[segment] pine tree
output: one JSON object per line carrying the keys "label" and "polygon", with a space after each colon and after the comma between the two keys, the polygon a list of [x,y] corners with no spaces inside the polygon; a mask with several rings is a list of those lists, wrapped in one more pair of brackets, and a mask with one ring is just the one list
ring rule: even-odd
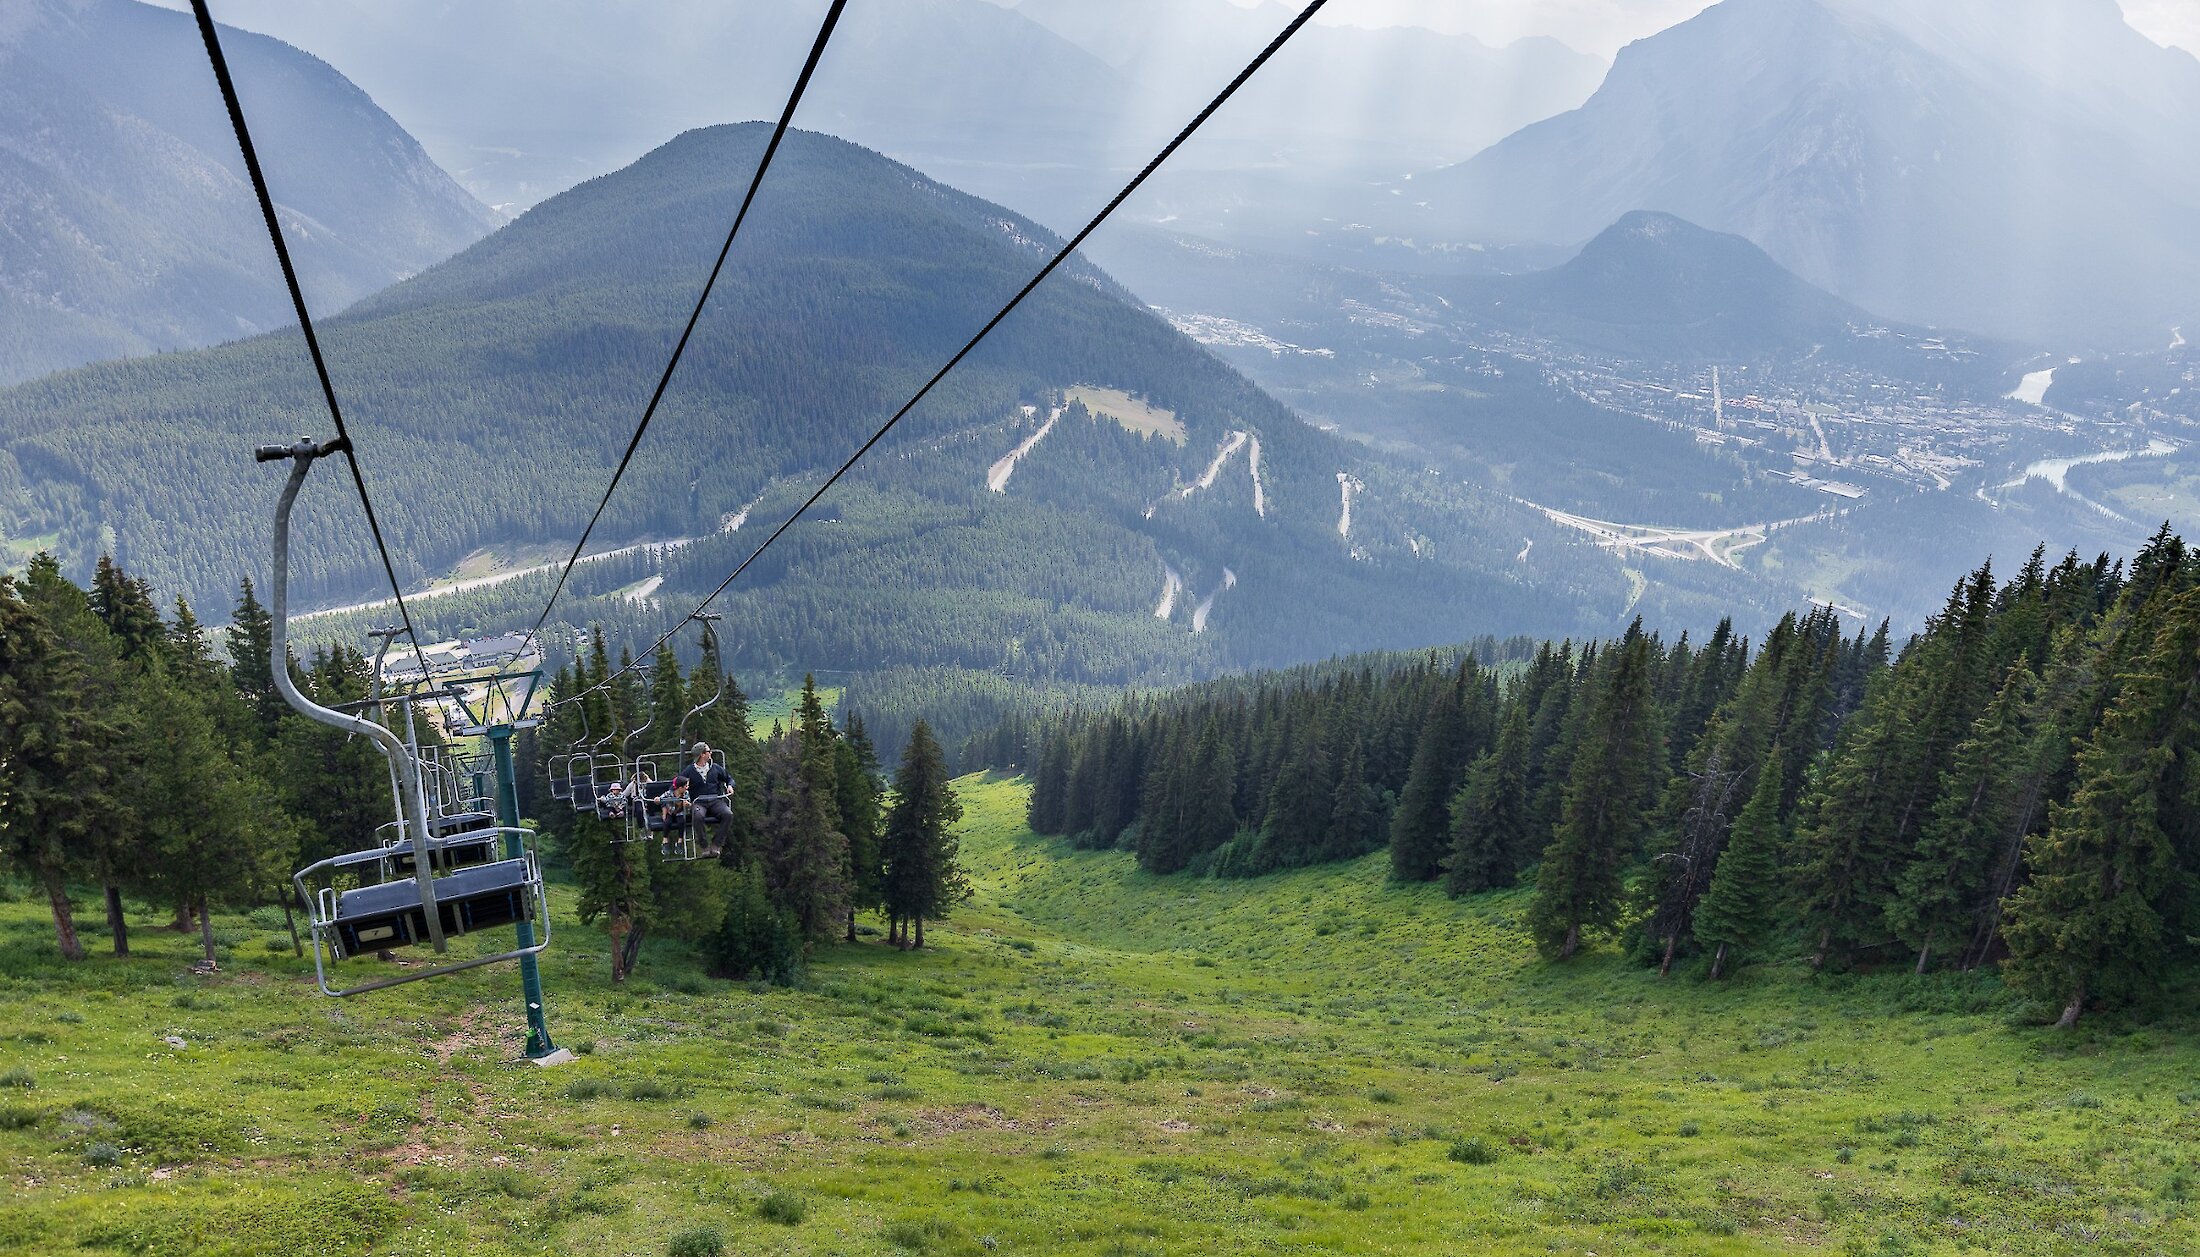
{"label": "pine tree", "polygon": [[1715,950],[1710,975],[1714,981],[1723,975],[1731,952],[1746,954],[1762,949],[1769,941],[1776,922],[1779,853],[1782,842],[1780,813],[1782,786],[1777,772],[1760,770],[1757,786],[1734,825],[1710,877],[1709,888],[1693,914],[1692,933],[1698,944]]}
{"label": "pine tree", "polygon": [[805,768],[803,740],[799,732],[781,732],[766,749],[764,760],[764,813],[759,853],[766,884],[774,903],[791,917],[806,942],[828,941],[835,936],[848,911],[850,889],[846,880],[846,838],[830,821],[831,800],[819,797]]}
{"label": "pine tree", "polygon": [[1992,871],[1995,854],[2020,802],[2018,778],[2031,740],[2030,711],[2037,698],[2037,681],[2020,657],[1991,704],[1956,751],[1943,777],[1934,811],[1907,866],[1901,872],[1887,910],[1889,930],[1916,953],[1915,972],[1924,974],[1938,947],[1966,943]]}
{"label": "pine tree", "polygon": [[2181,916],[2191,883],[2190,860],[2200,849],[2200,775],[2192,765],[2200,750],[2200,590],[2174,598],[2151,650],[2125,682],[2114,706],[2077,760],[2078,782],[2069,804],[2054,809],[2051,830],[2027,849],[2033,880],[2011,899],[2006,934],[2012,953],[2006,973],[2015,988],[2062,1005],[2059,1026],[2073,1026],[2091,1001],[2128,999],[2148,990],[2179,947]]}
{"label": "pine tree", "polygon": [[1621,899],[1621,868],[1635,850],[1648,804],[1662,784],[1657,770],[1665,763],[1660,720],[1653,695],[1654,652],[1650,638],[1634,632],[1614,653],[1613,663],[1589,706],[1564,799],[1561,823],[1543,859],[1528,923],[1541,952],[1557,959],[1568,959],[1578,951],[1585,928],[1610,928],[1616,921]]}
{"label": "pine tree", "polygon": [[801,971],[803,945],[799,928],[789,915],[772,904],[760,868],[753,864],[727,871],[728,887],[725,910],[719,926],[705,945],[715,976],[738,980],[762,980],[783,985],[795,982]]}
{"label": "pine tree", "polygon": [[1954,588],[1942,613],[1881,684],[1868,690],[1863,708],[1825,778],[1825,797],[1813,808],[1820,823],[1804,836],[1802,871],[1804,923],[1814,942],[1813,967],[1822,965],[1838,951],[1859,952],[1889,941],[1888,910],[1896,896],[1895,879],[1914,857],[1940,783],[1940,773],[1993,691],[1992,662],[1987,655],[1994,591],[1990,566],[1983,566]]}
{"label": "pine tree", "polygon": [[922,948],[924,921],[941,917],[970,893],[959,859],[959,842],[952,829],[962,816],[962,808],[950,782],[944,756],[927,722],[916,721],[895,776],[884,828],[888,912],[904,945]]}
{"label": "pine tree", "polygon": [[[1692,931],[1693,918],[1706,891],[1732,822],[1734,806],[1748,775],[1728,759],[1723,737],[1716,732],[1704,741],[1698,767],[1674,783],[1679,811],[1678,849],[1655,857],[1649,885],[1651,901],[1646,923],[1647,941],[1660,952],[1660,977],[1668,975]],[[1772,776],[1775,802],[1779,795],[1779,757],[1776,752],[1758,770],[1758,777]]]}
{"label": "pine tree", "polygon": [[[126,827],[113,823],[121,809],[111,791],[135,717],[124,695],[128,673],[119,660],[116,640],[92,609],[84,592],[66,580],[50,553],[33,557],[18,592],[31,624],[18,655],[24,690],[18,778],[13,790],[22,830],[11,837],[15,862],[46,889],[63,955],[72,960],[83,956],[64,882],[68,877],[92,875],[102,882],[117,955],[128,954],[119,883],[136,864]],[[31,686],[48,686],[46,693],[33,693]]]}
{"label": "pine tree", "polygon": [[1234,806],[1238,774],[1234,750],[1211,726],[1203,740],[1195,772],[1201,787],[1193,809],[1191,849],[1202,856],[1220,849],[1232,840],[1239,828]]}
{"label": "pine tree", "polygon": [[1323,854],[1323,859],[1352,859],[1377,849],[1383,841],[1382,820],[1379,798],[1368,780],[1365,756],[1360,742],[1355,738],[1349,745],[1336,776],[1329,816],[1329,843]]}
{"label": "pine tree", "polygon": [[1464,693],[1457,685],[1441,693],[1425,718],[1391,825],[1391,872],[1396,881],[1412,882],[1432,880],[1439,875],[1450,843],[1449,804],[1472,753]]}
{"label": "pine tree", "polygon": [[1450,850],[1446,864],[1445,891],[1456,898],[1512,885],[1531,850],[1528,807],[1528,723],[1525,703],[1513,703],[1493,749],[1476,759],[1452,800],[1450,810]]}
{"label": "pine tree", "polygon": [[121,658],[128,662],[137,663],[160,653],[166,645],[166,630],[146,582],[129,578],[110,556],[103,555],[98,561],[92,586],[88,592],[90,607],[115,637]]}
{"label": "pine tree", "polygon": [[882,820],[878,761],[861,717],[850,712],[843,735],[837,742],[836,786],[838,791],[837,806],[847,843],[849,866],[847,871],[851,900],[846,936],[848,942],[856,941],[856,912],[880,908],[884,899],[884,875],[880,833]]}
{"label": "pine tree", "polygon": [[175,902],[195,908],[200,926],[204,969],[217,967],[211,912],[217,906],[235,906],[282,882],[297,851],[296,825],[277,807],[272,789],[223,745],[215,720],[202,701],[171,678],[155,657],[132,687],[134,704],[144,717],[144,735],[135,740],[121,785],[124,801],[137,819],[140,853],[154,883]]}
{"label": "pine tree", "polygon": [[[19,595],[13,579],[0,574],[0,760],[6,768],[0,775],[0,859],[30,877],[46,892],[62,957],[72,960],[83,958],[66,885],[111,806],[87,805],[87,790],[103,785],[107,766],[104,750],[113,741],[114,731],[87,702],[86,681],[80,657],[61,647],[35,607]],[[50,575],[59,580],[57,564]]]}
{"label": "pine tree", "polygon": [[1041,746],[1028,813],[1028,823],[1033,832],[1044,835],[1059,835],[1066,831],[1066,799],[1070,766],[1070,747],[1066,729],[1056,728],[1048,731]]}
{"label": "pine tree", "polygon": [[1314,731],[1294,728],[1286,733],[1288,747],[1279,770],[1274,774],[1262,808],[1264,823],[1257,857],[1239,863],[1232,871],[1241,875],[1254,875],[1315,862],[1331,841],[1330,821],[1336,806],[1336,786],[1327,754]]}
{"label": "pine tree", "polygon": [[275,687],[272,665],[273,624],[271,615],[257,598],[251,579],[243,579],[226,638],[233,682],[255,716],[264,741],[273,741],[283,714],[289,709]]}

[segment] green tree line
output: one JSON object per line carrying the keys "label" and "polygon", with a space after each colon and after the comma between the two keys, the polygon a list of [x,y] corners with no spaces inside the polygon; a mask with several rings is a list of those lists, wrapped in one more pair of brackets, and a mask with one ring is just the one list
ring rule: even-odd
{"label": "green tree line", "polygon": [[[164,617],[145,581],[102,558],[88,590],[67,580],[52,554],[38,554],[21,579],[0,575],[0,868],[31,882],[49,903],[59,954],[72,961],[88,954],[79,926],[79,898],[96,892],[115,955],[129,954],[128,902],[173,906],[175,929],[198,929],[206,967],[218,963],[215,911],[279,904],[296,927],[292,870],[331,856],[370,848],[395,815],[387,763],[375,746],[293,712],[278,694],[272,669],[273,620],[246,580],[218,643],[182,599]],[[792,728],[753,738],[741,689],[725,676],[723,697],[688,728],[726,754],[740,785],[723,858],[706,864],[663,861],[658,842],[611,842],[617,823],[574,811],[549,792],[547,764],[588,726],[617,746],[646,720],[670,740],[690,709],[721,690],[721,664],[708,655],[686,676],[668,648],[645,683],[630,677],[557,709],[542,727],[523,733],[522,812],[546,818],[555,865],[580,888],[582,917],[607,929],[615,977],[629,973],[654,934],[704,947],[727,976],[790,978],[813,942],[856,935],[858,911],[885,913],[891,942],[922,947],[924,922],[940,918],[966,893],[951,828],[960,815],[941,747],[921,720],[913,724],[889,789],[860,718],[836,728],[807,684]],[[324,705],[356,704],[373,693],[372,665],[360,652],[335,644],[286,662],[300,690]],[[560,671],[550,697],[592,689],[610,672],[599,631],[584,659]],[[444,741],[433,721],[420,721],[423,743]],[[646,750],[682,749],[669,741],[647,740]]]}
{"label": "green tree line", "polygon": [[1239,876],[1386,850],[1397,881],[1441,881],[1455,896],[1528,885],[1527,926],[1541,952],[1558,962],[1605,938],[1664,973],[1699,955],[1714,979],[1746,960],[1798,959],[1809,969],[1999,969],[2006,983],[2073,1023],[2089,1008],[2142,1005],[2172,967],[2191,960],[2200,919],[2200,564],[2166,525],[2130,563],[2070,556],[2050,567],[2041,551],[2005,582],[1986,564],[1958,583],[1924,630],[1896,648],[1887,626],[1851,635],[1831,608],[1788,614],[1758,643],[1722,624],[1707,640],[1666,642],[1637,623],[1619,640],[1544,644],[1522,669],[1489,669],[1468,652],[1403,668],[1336,667],[1191,687],[1174,695],[1003,726],[971,747],[981,761],[1028,767],[1033,828],[1095,847],[1128,847],[1148,871]]}

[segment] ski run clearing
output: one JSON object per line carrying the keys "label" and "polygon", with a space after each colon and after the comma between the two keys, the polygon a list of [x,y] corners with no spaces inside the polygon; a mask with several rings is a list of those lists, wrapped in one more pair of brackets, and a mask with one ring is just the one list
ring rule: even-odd
{"label": "ski run clearing", "polygon": [[753,511],[763,500],[763,493],[736,512],[725,515],[721,520],[720,533],[725,534],[738,533],[745,524]]}
{"label": "ski run clearing", "polygon": [[1247,445],[1250,435],[1244,431],[1233,431],[1204,472],[1193,484],[1178,491],[1178,496],[1188,498],[1196,492],[1211,488],[1226,464],[1238,451]]}
{"label": "ski run clearing", "polygon": [[[1005,493],[1008,483],[1021,459],[1031,452],[1053,429],[1067,409],[1059,406],[1051,411],[1045,424],[1021,443],[1010,453],[994,463],[988,472],[987,484],[990,491],[997,494]],[[1027,416],[1036,414],[1035,407],[1025,407]]]}
{"label": "ski run clearing", "polygon": [[[1255,448],[1255,464],[1254,483],[1256,507],[1265,518],[1265,501],[1257,470],[1258,443],[1248,432],[1240,430],[1231,433],[1200,477],[1190,484],[1179,487],[1160,501],[1165,501],[1169,498],[1188,499],[1198,492],[1211,488],[1230,459],[1250,442]],[[1161,503],[1157,501],[1145,509],[1144,518],[1152,519]]]}
{"label": "ski run clearing", "polygon": [[1185,585],[1180,574],[1165,564],[1165,583],[1160,602],[1155,611],[1155,618],[1166,621],[1172,618],[1178,596],[1183,592]]}
{"label": "ski run clearing", "polygon": [[1237,582],[1237,578],[1232,570],[1225,568],[1223,585],[1212,593],[1195,609],[1191,627],[1194,634],[1204,633],[1208,617],[1221,593],[1234,587]]}
{"label": "ski run clearing", "polygon": [[1258,436],[1251,436],[1250,441],[1250,464],[1253,487],[1254,503],[1257,515],[1264,520],[1266,514],[1264,488],[1261,478],[1261,445]]}
{"label": "ski run clearing", "polygon": [[1353,501],[1356,494],[1365,491],[1365,484],[1345,471],[1340,471],[1337,475],[1341,493],[1341,512],[1338,528],[1340,537],[1350,540]]}
{"label": "ski run clearing", "polygon": [[1110,418],[1127,430],[1143,435],[1160,436],[1180,446],[1188,440],[1187,430],[1177,414],[1136,398],[1121,390],[1081,385],[1065,390],[1063,402],[1082,404],[1093,416]]}

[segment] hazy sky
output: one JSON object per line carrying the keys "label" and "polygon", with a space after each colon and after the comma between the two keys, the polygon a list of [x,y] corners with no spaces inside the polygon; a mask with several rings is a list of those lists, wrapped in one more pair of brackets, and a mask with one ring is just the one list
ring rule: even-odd
{"label": "hazy sky", "polygon": [[[1467,33],[1497,45],[1531,35],[1552,35],[1583,51],[1610,58],[1622,45],[1682,21],[1707,7],[1709,0],[1332,0],[1321,21],[1360,26],[1418,25],[1452,33]],[[2129,21],[2159,43],[2178,45],[2200,56],[2200,0],[2121,0]],[[1264,0],[1235,0],[1250,7]]]}

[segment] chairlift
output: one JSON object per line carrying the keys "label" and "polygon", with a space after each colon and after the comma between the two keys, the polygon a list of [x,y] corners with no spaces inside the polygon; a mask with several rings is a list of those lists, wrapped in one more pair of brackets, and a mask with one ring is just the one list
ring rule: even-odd
{"label": "chairlift", "polygon": [[596,800],[592,753],[582,749],[598,744],[588,717],[587,696],[604,687],[600,684],[583,690],[562,702],[577,702],[576,712],[582,723],[582,735],[572,742],[565,753],[550,757],[546,765],[553,799],[569,802],[576,811],[594,811]]}
{"label": "chairlift", "polygon": [[[654,722],[654,715],[630,731],[621,740],[618,758],[618,780],[598,811],[606,818],[622,822],[612,835],[611,842],[622,844],[642,840],[650,830],[656,803],[672,786],[671,780],[657,780],[652,757],[632,751],[633,743],[647,732]],[[637,669],[646,669],[649,664],[636,664]],[[643,826],[637,827],[638,813]]]}
{"label": "chairlift", "polygon": [[[676,826],[664,813],[673,809],[665,807],[654,809],[652,830],[668,835],[661,843],[660,853],[669,861],[691,863],[717,853],[722,847],[722,840],[705,845],[702,830],[716,828],[723,823],[713,818],[706,823],[702,805],[715,802],[728,803],[726,795],[702,795],[688,798]],[[699,612],[691,618],[702,626],[704,658],[712,660],[718,675],[717,687],[713,696],[684,713],[676,735],[677,751],[671,754],[675,776],[687,761],[693,744],[688,739],[687,730],[693,718],[717,705],[726,695],[726,677],[715,624],[722,616]],[[669,783],[661,793],[672,793]]]}
{"label": "chairlift", "polygon": [[[349,996],[538,954],[550,944],[549,912],[532,831],[510,827],[470,825],[469,810],[444,811],[443,800],[459,801],[461,791],[443,791],[445,762],[438,756],[433,774],[425,768],[415,736],[404,738],[377,721],[322,706],[299,691],[287,665],[289,524],[297,496],[315,460],[345,448],[342,438],[332,442],[260,447],[257,461],[292,460],[293,466],[276,508],[270,605],[272,674],[278,691],[290,706],[319,723],[368,738],[387,758],[397,811],[393,842],[323,860],[298,871],[293,880],[307,908],[318,986],[327,996]],[[539,930],[532,944],[347,987],[332,985],[330,966],[349,957],[423,944],[444,955],[453,936],[529,922]],[[438,814],[430,819],[429,780],[437,780]],[[378,666],[372,706],[385,707]],[[405,699],[409,731],[412,700]]]}

